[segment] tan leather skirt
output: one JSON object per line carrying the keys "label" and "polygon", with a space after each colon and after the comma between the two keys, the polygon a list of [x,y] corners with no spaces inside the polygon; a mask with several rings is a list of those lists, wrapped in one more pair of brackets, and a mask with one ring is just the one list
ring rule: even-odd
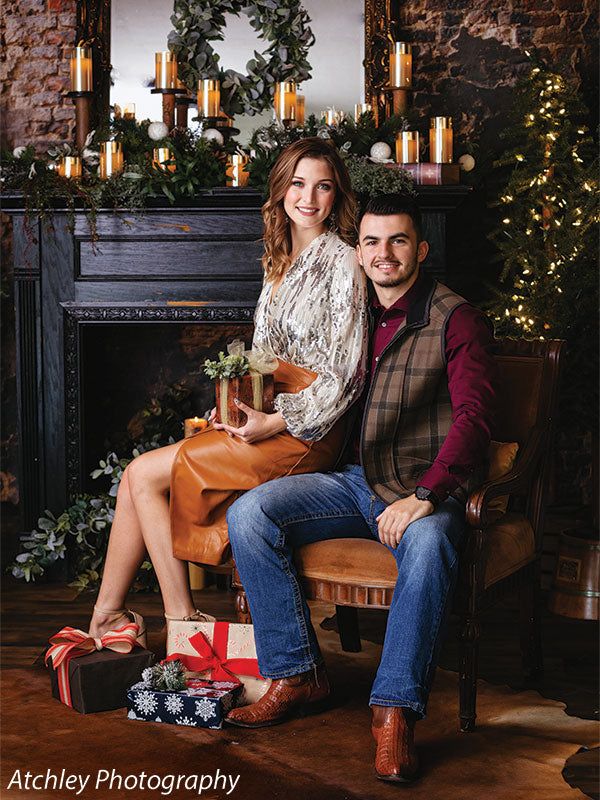
{"label": "tan leather skirt", "polygon": [[[183,442],[174,461],[171,476],[170,506],[173,553],[178,558],[204,564],[218,565],[229,559],[230,553],[226,519],[227,508],[244,492],[270,480],[284,476],[332,469],[342,448],[345,424],[341,419],[326,436],[315,442],[305,442],[284,431],[262,441],[249,444],[228,436],[225,431],[214,430],[211,426]],[[316,377],[315,373],[280,361],[275,373],[275,393],[295,393],[309,386]]]}

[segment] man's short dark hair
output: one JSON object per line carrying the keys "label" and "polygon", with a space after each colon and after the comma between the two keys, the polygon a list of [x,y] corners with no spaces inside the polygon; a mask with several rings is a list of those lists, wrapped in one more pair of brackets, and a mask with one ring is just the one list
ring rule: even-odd
{"label": "man's short dark hair", "polygon": [[361,211],[358,222],[359,228],[363,217],[367,214],[372,214],[378,216],[390,216],[400,214],[405,214],[410,217],[416,232],[418,242],[422,241],[422,219],[420,210],[414,200],[410,195],[397,194],[385,194],[371,197]]}

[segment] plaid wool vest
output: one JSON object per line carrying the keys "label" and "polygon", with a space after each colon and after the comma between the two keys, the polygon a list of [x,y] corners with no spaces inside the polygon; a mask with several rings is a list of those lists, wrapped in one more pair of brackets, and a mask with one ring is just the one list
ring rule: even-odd
{"label": "plaid wool vest", "polygon": [[[451,312],[467,301],[439,282],[428,277],[423,282],[423,288],[391,342],[382,352],[372,380],[363,421],[361,440],[361,457],[367,483],[382,500],[389,503],[413,493],[422,475],[433,463],[449,431],[452,421],[452,410],[448,386],[445,351],[445,331]],[[481,482],[482,475],[478,472],[452,493],[458,500],[465,501],[469,491]]]}

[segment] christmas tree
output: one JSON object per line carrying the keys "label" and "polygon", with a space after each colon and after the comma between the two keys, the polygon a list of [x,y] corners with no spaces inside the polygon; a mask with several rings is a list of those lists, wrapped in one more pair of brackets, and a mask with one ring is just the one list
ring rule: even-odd
{"label": "christmas tree", "polygon": [[501,221],[492,236],[504,266],[500,278],[502,286],[492,304],[498,334],[531,338],[559,338],[568,341],[562,384],[562,424],[570,423],[581,429],[597,430],[598,342],[597,316],[598,312],[598,167],[593,140],[585,123],[588,113],[573,84],[562,75],[530,56],[532,67],[527,78],[517,87],[512,124],[507,127],[505,156],[494,165],[508,175],[497,203],[501,210]]}

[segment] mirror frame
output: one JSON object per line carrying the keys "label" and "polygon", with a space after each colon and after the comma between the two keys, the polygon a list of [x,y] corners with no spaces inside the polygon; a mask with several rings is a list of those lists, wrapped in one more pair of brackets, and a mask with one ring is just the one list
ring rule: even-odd
{"label": "mirror frame", "polygon": [[[365,99],[372,104],[377,119],[385,119],[389,112],[389,106],[383,89],[387,83],[388,55],[390,42],[400,35],[398,24],[402,0],[364,0],[365,70]],[[92,100],[91,119],[92,128],[96,128],[100,120],[108,115],[110,100],[110,83],[111,61],[110,47],[111,33],[111,0],[77,0],[76,40],[93,46],[94,95]]]}

